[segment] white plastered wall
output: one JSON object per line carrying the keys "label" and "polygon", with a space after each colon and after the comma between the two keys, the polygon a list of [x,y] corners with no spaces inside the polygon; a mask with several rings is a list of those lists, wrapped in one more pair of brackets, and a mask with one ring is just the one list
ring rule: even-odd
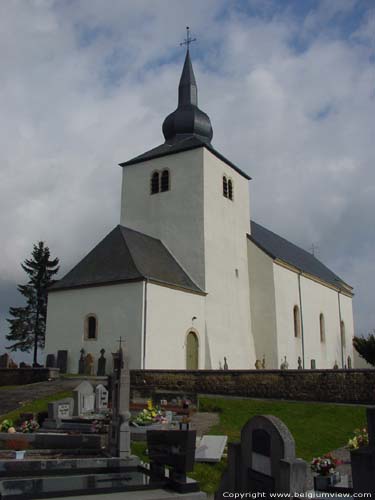
{"label": "white plastered wall", "polygon": [[273,262],[272,258],[256,246],[249,238],[247,242],[248,250],[248,255],[249,269],[251,322],[255,345],[256,359],[262,360],[265,355],[265,363],[266,369],[274,369],[278,367],[278,343],[276,325],[276,315],[275,292]]}
{"label": "white plastered wall", "polygon": [[[92,353],[95,359],[95,374],[97,367],[97,361],[100,356],[100,349],[105,348],[106,366],[107,373],[111,373],[112,363],[112,357],[111,353],[116,351],[119,346],[118,340],[121,336],[127,343],[131,368],[141,368],[141,334],[143,326],[143,282],[131,283],[57,291],[49,293],[48,300],[48,313],[46,331],[46,342],[45,351],[46,355],[52,353],[56,355],[58,350],[68,350],[68,373],[77,373],[80,350],[83,346],[86,353]],[[86,316],[91,313],[95,314],[98,321],[98,335],[96,340],[84,340],[84,321]]]}
{"label": "white plastered wall", "polygon": [[[206,326],[208,346],[210,350],[213,369],[218,369],[226,356],[229,368],[244,369],[253,368],[255,360],[255,348],[251,329],[247,244],[247,234],[250,230],[249,181],[205,148],[204,153],[204,238],[206,281]],[[223,174],[233,181],[233,202],[223,196]]]}
{"label": "white plastered wall", "polygon": [[[302,275],[300,279],[302,311],[305,368],[309,369],[311,365],[311,359],[315,360],[317,369],[333,368],[335,362],[342,368],[340,325],[340,316],[337,291]],[[285,354],[290,368],[298,368],[297,360],[300,355],[303,359],[302,348],[302,337],[294,338],[294,326],[293,309],[296,304],[301,312],[298,279],[298,274],[274,262],[275,291],[278,340],[278,350],[279,364]],[[353,361],[353,356],[351,340],[353,336],[353,323],[352,302],[351,298],[340,294],[341,312],[341,317],[345,324],[346,339],[344,351],[344,365],[346,364],[347,356],[350,355]],[[323,312],[325,325],[325,342],[320,342],[320,324],[319,317]]]}
{"label": "white plastered wall", "polygon": [[190,330],[194,331],[198,337],[199,347],[199,369],[208,368],[204,365],[206,356],[205,349],[205,296],[170,288],[147,282],[147,312],[145,346],[145,369],[186,369],[186,336]]}
{"label": "white plastered wall", "polygon": [[[121,215],[121,224],[149,235],[161,239],[177,260],[201,289],[205,289],[204,268],[203,181],[203,148],[196,149],[154,159],[123,168]],[[170,173],[170,191],[150,195],[151,176],[154,171],[160,171],[168,169]]]}

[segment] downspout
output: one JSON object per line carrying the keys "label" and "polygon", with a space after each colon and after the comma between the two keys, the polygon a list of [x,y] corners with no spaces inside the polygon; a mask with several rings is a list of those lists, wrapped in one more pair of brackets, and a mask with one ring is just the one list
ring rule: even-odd
{"label": "downspout", "polygon": [[339,329],[340,339],[341,351],[342,369],[344,369],[344,348],[343,344],[342,325],[341,307],[340,296],[341,291],[338,291],[338,300],[339,320]]}
{"label": "downspout", "polygon": [[302,304],[301,283],[301,276],[302,272],[299,272],[298,277],[299,298],[300,306],[301,327],[301,335],[302,355],[302,366],[304,370],[305,368],[305,362],[304,341],[304,332],[303,311]]}
{"label": "downspout", "polygon": [[143,351],[142,368],[145,369],[146,367],[146,341],[147,321],[147,280],[145,280],[144,283],[144,306],[143,311],[144,309],[143,328]]}

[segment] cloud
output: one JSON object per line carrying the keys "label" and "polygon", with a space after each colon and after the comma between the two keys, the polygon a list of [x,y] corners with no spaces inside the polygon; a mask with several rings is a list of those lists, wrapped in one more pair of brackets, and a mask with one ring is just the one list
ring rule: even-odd
{"label": "cloud", "polygon": [[301,11],[300,2],[251,2],[197,1],[187,3],[172,1],[29,1],[16,0],[0,4],[0,51],[2,62],[0,81],[1,130],[0,205],[1,254],[0,265],[0,318],[4,318],[15,299],[8,287],[25,279],[19,264],[30,254],[33,243],[42,238],[60,259],[64,273],[119,221],[121,169],[116,165],[162,142],[161,125],[165,116],[175,108],[183,54],[178,44],[188,23],[199,40],[191,50],[198,82],[200,107],[212,118],[215,147],[254,177],[250,184],[252,217],[306,248],[317,243],[320,257],[356,289],[356,321],[361,333],[375,326],[371,298],[374,294],[372,249],[375,242],[372,219],[375,181],[373,137],[375,80],[371,31],[374,9],[359,9],[357,1],[325,1]]}

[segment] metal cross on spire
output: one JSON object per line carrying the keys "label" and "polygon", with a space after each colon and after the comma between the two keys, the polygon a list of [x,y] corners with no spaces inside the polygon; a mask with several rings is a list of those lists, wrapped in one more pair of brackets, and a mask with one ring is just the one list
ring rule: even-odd
{"label": "metal cross on spire", "polygon": [[180,43],[180,46],[186,45],[187,47],[187,51],[189,51],[189,46],[192,42],[196,41],[196,38],[191,38],[190,35],[190,29],[188,25],[186,28],[186,39],[184,39],[184,41]]}

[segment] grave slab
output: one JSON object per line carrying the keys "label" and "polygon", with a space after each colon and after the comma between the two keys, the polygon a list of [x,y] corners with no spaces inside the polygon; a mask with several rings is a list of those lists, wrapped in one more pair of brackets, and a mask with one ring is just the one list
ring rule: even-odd
{"label": "grave slab", "polygon": [[219,462],[223,454],[227,441],[227,436],[204,435],[200,441],[195,453],[195,462]]}

